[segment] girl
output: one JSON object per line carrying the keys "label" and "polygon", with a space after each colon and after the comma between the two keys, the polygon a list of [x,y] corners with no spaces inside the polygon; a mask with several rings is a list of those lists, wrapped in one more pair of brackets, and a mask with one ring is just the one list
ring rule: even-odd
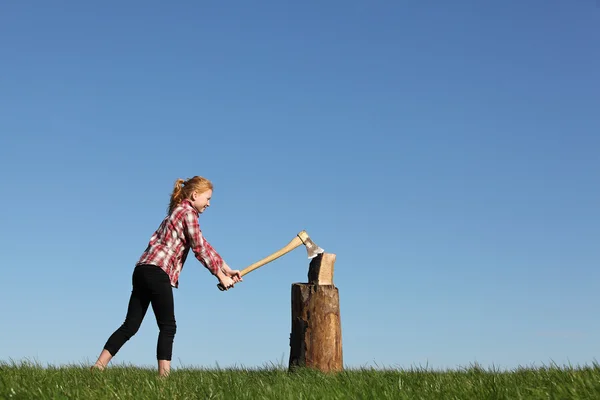
{"label": "girl", "polygon": [[124,344],[138,331],[150,303],[159,328],[157,346],[158,374],[163,377],[169,375],[174,337],[176,332],[176,323],[174,314],[173,289],[178,287],[180,274],[190,249],[198,260],[216,277],[226,290],[232,288],[235,283],[242,281],[240,270],[232,270],[204,238],[199,226],[198,218],[210,205],[213,186],[211,182],[203,177],[196,176],[187,180],[177,179],[171,197],[167,215],[152,236],[147,247],[136,264],[132,278],[133,287],[124,323],[110,336],[93,368],[103,370]]}

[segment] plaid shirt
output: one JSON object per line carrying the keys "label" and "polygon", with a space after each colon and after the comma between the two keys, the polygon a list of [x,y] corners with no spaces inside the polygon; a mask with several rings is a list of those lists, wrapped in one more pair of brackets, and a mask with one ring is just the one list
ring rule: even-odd
{"label": "plaid shirt", "polygon": [[136,264],[151,264],[161,267],[169,276],[173,287],[178,288],[178,279],[190,249],[194,252],[195,256],[214,276],[223,265],[223,259],[204,238],[200,229],[198,220],[199,214],[189,200],[185,199],[179,205],[174,208],[173,212],[167,215],[150,239],[148,246]]}

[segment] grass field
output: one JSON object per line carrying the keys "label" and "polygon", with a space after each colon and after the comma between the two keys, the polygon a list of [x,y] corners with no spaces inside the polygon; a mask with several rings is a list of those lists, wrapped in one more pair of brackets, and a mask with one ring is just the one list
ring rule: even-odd
{"label": "grass field", "polygon": [[158,379],[154,369],[125,366],[113,366],[104,371],[91,372],[87,366],[44,367],[31,363],[0,362],[0,399],[7,399],[442,399],[446,400],[467,399],[600,399],[600,364],[580,367],[562,367],[524,368],[508,371],[491,370],[473,366],[463,369],[440,371],[413,368],[406,370],[378,369],[351,369],[335,374],[323,374],[317,371],[303,370],[289,372],[283,367],[266,367],[262,369],[208,369],[176,368],[167,379]]}

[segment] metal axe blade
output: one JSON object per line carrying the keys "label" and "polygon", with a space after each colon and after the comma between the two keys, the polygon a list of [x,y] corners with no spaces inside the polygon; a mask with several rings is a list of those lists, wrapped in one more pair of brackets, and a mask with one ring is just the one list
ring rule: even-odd
{"label": "metal axe blade", "polygon": [[324,251],[322,248],[315,244],[305,231],[301,231],[297,236],[301,239],[303,243],[306,247],[308,259],[312,259],[316,257],[318,255],[324,253]]}

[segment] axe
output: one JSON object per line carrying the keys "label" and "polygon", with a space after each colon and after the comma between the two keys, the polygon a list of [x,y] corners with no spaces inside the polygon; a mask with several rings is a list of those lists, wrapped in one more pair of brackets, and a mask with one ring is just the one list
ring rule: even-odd
{"label": "axe", "polygon": [[[269,263],[293,250],[303,243],[306,247],[308,258],[309,260],[324,252],[324,250],[315,244],[309,236],[306,231],[303,230],[297,234],[295,238],[291,240],[288,244],[279,250],[240,271],[240,275],[243,276],[262,266]],[[217,286],[222,292],[225,289],[220,282]]]}

